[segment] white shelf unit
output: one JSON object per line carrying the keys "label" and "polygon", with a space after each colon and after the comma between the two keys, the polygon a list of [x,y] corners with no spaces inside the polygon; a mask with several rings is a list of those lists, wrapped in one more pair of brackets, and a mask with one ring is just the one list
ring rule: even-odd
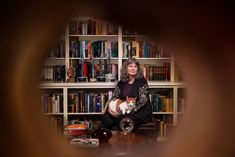
{"label": "white shelf unit", "polygon": [[[65,74],[67,77],[67,71],[69,67],[71,60],[80,60],[80,57],[70,57],[69,55],[70,47],[69,42],[70,38],[78,38],[78,40],[85,40],[94,41],[101,40],[118,41],[118,56],[110,59],[118,65],[118,81],[120,78],[120,70],[122,65],[123,59],[128,59],[123,57],[123,46],[122,48],[123,37],[129,37],[134,39],[146,37],[145,36],[129,35],[122,35],[122,28],[119,24],[118,31],[116,35],[69,35],[69,26],[67,25],[65,29],[65,33],[64,37],[65,43],[65,57],[58,58],[56,57],[52,58],[48,58],[44,64],[51,65],[57,65],[55,64],[65,65]],[[166,81],[148,81],[149,86],[150,90],[153,89],[162,89],[160,88],[172,89],[173,93],[173,112],[153,112],[153,115],[173,115],[173,125],[176,125],[178,121],[178,116],[183,114],[183,112],[177,112],[178,94],[178,89],[185,88],[185,84],[182,82],[176,82],[174,76],[175,76],[174,57],[160,57],[156,58],[137,58],[141,63],[146,64],[144,63],[151,64],[162,63],[166,61],[170,63],[170,80]],[[85,82],[77,83],[79,82],[74,83],[68,82],[42,82],[39,84],[39,88],[44,89],[59,89],[57,88],[63,89],[63,113],[60,113],[59,115],[63,115],[64,125],[68,124],[68,116],[79,115],[79,116],[94,115],[101,115],[101,113],[68,113],[68,95],[70,89],[77,89],[75,90],[84,89],[104,89],[111,90],[115,88],[117,82]],[[93,59],[97,62],[100,58]],[[58,114],[53,114],[49,113],[48,115],[58,115]]]}

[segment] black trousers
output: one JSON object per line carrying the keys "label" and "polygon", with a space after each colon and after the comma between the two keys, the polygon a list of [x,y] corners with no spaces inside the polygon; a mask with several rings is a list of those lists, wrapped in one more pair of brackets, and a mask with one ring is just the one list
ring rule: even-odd
{"label": "black trousers", "polygon": [[108,113],[106,111],[106,113],[102,115],[102,121],[103,127],[109,129],[109,130],[113,130],[115,128],[119,130],[120,130],[120,129],[119,125],[121,120],[124,118],[131,118],[129,119],[133,120],[134,124],[134,128],[133,132],[136,128],[138,128],[139,125],[143,123],[145,123],[145,122],[137,118],[133,112],[133,114],[121,115],[117,117],[112,116]]}

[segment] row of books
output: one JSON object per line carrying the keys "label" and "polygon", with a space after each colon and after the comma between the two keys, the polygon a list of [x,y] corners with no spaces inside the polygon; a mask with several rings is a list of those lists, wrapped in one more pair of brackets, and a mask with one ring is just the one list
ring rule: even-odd
{"label": "row of books", "polygon": [[[92,67],[92,63],[85,60],[84,63],[80,63],[79,60],[74,60],[70,62],[72,64],[68,70],[68,73],[69,77],[73,78],[74,81],[69,81],[72,82],[79,82],[78,78],[82,76],[87,77],[89,82],[90,78],[95,78],[98,76],[103,76],[108,73],[110,73],[114,76],[115,80],[117,80],[118,74],[118,65],[116,64],[107,64],[107,60],[104,60],[104,63],[102,64],[99,63],[94,65],[93,70]],[[170,81],[170,64],[166,62],[163,66],[159,66],[148,64],[143,65],[143,69],[144,75],[148,81]],[[46,65],[42,68],[41,73],[41,81],[44,82],[50,81],[51,82],[66,82],[65,65]]]}
{"label": "row of books", "polygon": [[42,109],[44,113],[63,113],[63,94],[59,93],[54,93],[52,94],[48,93],[44,93],[46,94],[42,94]]}
{"label": "row of books", "polygon": [[153,112],[173,112],[173,98],[166,97],[165,95],[155,94],[150,94],[150,101],[152,105]]}
{"label": "row of books", "polygon": [[[69,45],[69,56],[72,57],[91,58],[93,53],[93,57],[98,58],[102,57],[107,58],[109,54],[111,58],[112,57],[118,57],[118,42],[110,41],[83,41],[75,39],[71,39]],[[132,57],[139,58],[150,58],[169,57],[170,55],[169,50],[164,46],[160,44],[152,42],[146,41],[125,41],[122,43],[123,47],[123,57],[126,58]],[[64,40],[60,40],[57,45],[56,47],[52,48],[50,52],[49,57],[54,57],[61,58],[65,57],[65,42]]]}
{"label": "row of books", "polygon": [[99,58],[104,57],[102,58],[114,57],[118,57],[118,46],[117,42],[107,41],[86,41],[70,40],[69,55],[70,57],[74,57],[89,58]]}
{"label": "row of books", "polygon": [[59,40],[56,45],[55,47],[51,48],[51,50],[49,54],[49,58],[50,57],[54,58],[52,57],[61,58],[65,57],[65,41],[63,40]]}
{"label": "row of books", "polygon": [[170,63],[164,63],[164,65],[160,66],[153,65],[149,64],[146,64],[142,66],[144,74],[144,75],[146,78],[146,80],[151,81],[170,81]]}
{"label": "row of books", "polygon": [[46,65],[41,69],[41,73],[40,77],[42,82],[49,82],[47,81],[54,82],[65,82],[65,65]]}
{"label": "row of books", "polygon": [[[82,91],[81,91],[74,93],[69,93],[68,96],[68,113],[82,113],[99,112],[103,111],[106,102],[111,98],[112,94],[112,90],[110,90],[106,93],[96,93],[92,92],[90,93]],[[63,113],[63,94],[61,93],[44,93],[46,94],[42,94],[42,108],[44,113]],[[154,94],[150,94],[150,101],[153,107],[153,112],[173,112],[173,99],[170,97],[165,96],[167,95]],[[179,102],[178,106],[183,107],[184,107],[184,99],[179,99]],[[183,108],[179,108],[178,111],[183,111]]]}
{"label": "row of books", "polygon": [[106,103],[111,97],[112,93],[110,90],[111,93],[89,93],[85,92],[71,93],[68,94],[68,113],[85,113],[98,112],[102,112]]}
{"label": "row of books", "polygon": [[70,35],[117,35],[118,33],[118,25],[110,22],[98,19],[82,19],[74,18],[69,20],[69,31]]}
{"label": "row of books", "polygon": [[146,58],[154,58],[165,57],[169,57],[170,55],[170,53],[166,46],[163,45],[155,42],[147,41],[125,41],[122,43],[123,51],[123,57],[127,57]]}
{"label": "row of books", "polygon": [[113,75],[115,80],[117,80],[118,74],[118,65],[116,64],[96,64],[92,67],[92,63],[87,61],[86,61],[83,63],[79,63],[79,60],[73,60],[70,67],[68,71],[69,78],[70,78],[69,82],[80,82],[79,77],[87,77],[88,80],[87,81],[89,82],[91,78],[96,78],[99,76],[105,76],[105,74],[110,73]]}

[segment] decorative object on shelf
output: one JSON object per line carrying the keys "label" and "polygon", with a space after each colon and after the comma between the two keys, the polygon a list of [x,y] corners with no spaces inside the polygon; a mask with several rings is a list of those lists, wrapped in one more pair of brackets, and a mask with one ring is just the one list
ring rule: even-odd
{"label": "decorative object on shelf", "polygon": [[96,82],[95,73],[95,69],[94,65],[95,67],[94,62],[94,54],[92,53],[91,61],[92,63],[91,62],[92,66],[92,74],[90,80],[90,82]]}
{"label": "decorative object on shelf", "polygon": [[120,122],[119,124],[120,128],[123,132],[124,136],[125,135],[129,133],[133,131],[132,130],[134,129],[134,123],[132,119],[128,118],[123,118]]}
{"label": "decorative object on shelf", "polygon": [[107,73],[105,74],[105,78],[106,82],[114,82],[115,81],[115,77],[112,73],[111,57],[111,53],[110,50],[107,54]]}
{"label": "decorative object on shelf", "polygon": [[103,55],[105,54],[101,53],[101,56],[99,62],[99,69],[100,67],[99,71],[100,69],[99,73],[100,72],[98,77],[97,75],[97,81],[100,82],[105,82],[104,69],[104,65],[105,67],[104,62],[104,56]]}
{"label": "decorative object on shelf", "polygon": [[71,60],[69,68],[67,72],[67,77],[68,75],[67,82],[75,82],[75,76],[76,74],[75,69]]}
{"label": "decorative object on shelf", "polygon": [[79,76],[78,79],[79,82],[87,82],[87,80],[88,82],[87,77],[85,73],[87,70],[87,66],[86,68],[87,64],[84,64],[84,60],[85,56],[82,52],[81,54],[81,66],[82,64],[81,72],[82,76]]}
{"label": "decorative object on shelf", "polygon": [[91,137],[94,138],[100,139],[98,140],[101,142],[107,142],[112,136],[112,132],[109,130],[105,128],[102,127],[96,130],[92,133],[91,132]]}

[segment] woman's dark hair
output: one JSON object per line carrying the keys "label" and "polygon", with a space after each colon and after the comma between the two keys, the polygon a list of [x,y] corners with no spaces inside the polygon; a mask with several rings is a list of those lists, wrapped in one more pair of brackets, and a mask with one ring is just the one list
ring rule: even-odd
{"label": "woman's dark hair", "polygon": [[121,73],[120,77],[121,81],[126,82],[128,82],[130,79],[128,73],[127,68],[129,64],[134,63],[136,64],[138,68],[137,69],[136,79],[139,79],[144,78],[143,71],[141,67],[139,62],[134,58],[128,58],[130,59],[126,59],[123,64],[121,69]]}

